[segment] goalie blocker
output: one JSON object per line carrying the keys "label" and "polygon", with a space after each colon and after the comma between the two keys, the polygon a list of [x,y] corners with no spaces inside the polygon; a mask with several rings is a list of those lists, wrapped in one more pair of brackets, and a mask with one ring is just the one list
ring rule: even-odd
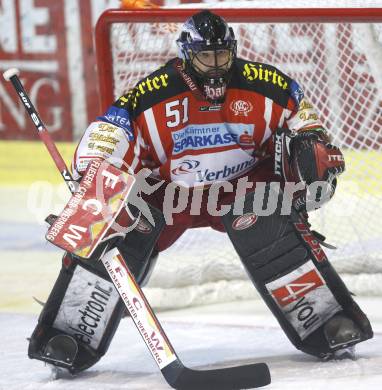
{"label": "goalie blocker", "polygon": [[268,186],[268,202],[271,197],[278,197],[277,210],[270,216],[259,216],[253,213],[254,192],[248,193],[245,198],[243,216],[233,215],[233,209],[223,217],[223,223],[232,242],[255,286],[266,303],[277,319],[290,341],[301,351],[322,358],[331,358],[337,351],[373,337],[372,328],[366,316],[355,302],[342,280],[329,262],[319,243],[312,234],[301,214],[292,208],[290,215],[282,215],[282,192],[276,192]]}

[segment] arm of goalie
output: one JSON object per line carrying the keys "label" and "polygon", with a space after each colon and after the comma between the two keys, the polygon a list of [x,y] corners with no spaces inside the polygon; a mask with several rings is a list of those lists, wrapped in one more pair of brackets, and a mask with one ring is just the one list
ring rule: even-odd
{"label": "arm of goalie", "polygon": [[136,189],[134,176],[123,171],[110,164],[106,160],[96,159],[90,163],[77,189],[63,210],[50,227],[46,235],[46,239],[55,245],[79,257],[87,259],[92,256],[100,244],[115,237],[123,237],[135,227],[134,218],[126,206],[128,198]]}

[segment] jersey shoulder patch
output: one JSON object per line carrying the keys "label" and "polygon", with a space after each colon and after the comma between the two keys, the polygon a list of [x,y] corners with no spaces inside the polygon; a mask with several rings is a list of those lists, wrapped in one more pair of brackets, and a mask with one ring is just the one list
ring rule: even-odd
{"label": "jersey shoulder patch", "polygon": [[152,107],[161,102],[186,91],[188,87],[181,78],[175,68],[174,63],[177,59],[172,59],[163,66],[139,81],[136,86],[118,99],[114,104],[115,107],[127,109],[130,113],[131,119],[133,119],[148,108]]}
{"label": "jersey shoulder patch", "polygon": [[259,93],[273,100],[278,104],[284,107],[286,107],[291,96],[291,90],[295,91],[299,88],[296,88],[297,83],[287,75],[275,67],[271,65],[264,63],[247,61],[243,59],[238,58],[235,64],[236,70],[231,83],[232,87]]}
{"label": "jersey shoulder patch", "polygon": [[128,137],[129,141],[134,141],[134,133],[130,119],[129,113],[126,109],[112,105],[107,110],[102,116],[98,116],[97,119],[98,121],[105,122],[109,123],[111,125],[115,125],[123,129]]}

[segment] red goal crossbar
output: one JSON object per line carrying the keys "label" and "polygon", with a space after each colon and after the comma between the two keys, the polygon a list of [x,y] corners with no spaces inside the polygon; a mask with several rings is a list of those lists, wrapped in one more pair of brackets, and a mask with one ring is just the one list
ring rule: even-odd
{"label": "red goal crossbar", "polygon": [[[99,82],[100,103],[102,111],[113,102],[113,76],[112,71],[113,65],[112,52],[110,46],[110,37],[111,25],[115,23],[144,23],[167,22],[181,23],[201,9],[176,9],[157,8],[153,9],[135,9],[131,10],[117,9],[106,10],[100,17],[96,25],[95,36],[96,51]],[[215,12],[225,18],[228,22],[245,23],[296,23],[300,22],[311,23],[344,23],[348,22],[355,23],[375,23],[382,22],[382,8],[324,8],[266,9],[248,8],[232,9],[214,9]]]}

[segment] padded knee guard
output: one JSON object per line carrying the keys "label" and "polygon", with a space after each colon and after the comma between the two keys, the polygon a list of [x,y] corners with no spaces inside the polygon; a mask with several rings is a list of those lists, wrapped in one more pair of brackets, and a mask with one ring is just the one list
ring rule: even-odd
{"label": "padded knee guard", "polygon": [[[54,365],[66,368],[73,374],[83,371],[96,363],[106,352],[125,311],[125,307],[101,262],[93,260],[85,262],[66,253],[63,258],[61,271],[39,317],[37,325],[30,339],[28,354],[30,358],[44,361]],[[135,229],[127,234],[124,240],[120,240],[115,243],[118,247],[126,262],[140,285],[146,282],[155,263],[157,254],[153,249],[164,226],[164,221],[162,213],[151,206],[151,211],[155,221],[155,227],[142,217]]]}
{"label": "padded knee guard", "polygon": [[325,336],[325,324],[336,315],[342,313],[353,321],[360,330],[360,337],[356,340],[350,341],[349,345],[371,338],[373,333],[368,319],[355,302],[341,279],[329,262],[319,243],[310,232],[305,220],[294,209],[287,215],[282,215],[282,206],[283,194],[268,187],[269,199],[273,196],[277,198],[277,206],[275,212],[267,216],[258,216],[253,211],[254,192],[247,194],[245,198],[243,215],[239,216],[233,213],[234,207],[222,218],[227,232],[252,281],[266,303],[277,319],[290,341],[300,350],[319,357],[327,357],[342,346],[331,346]]}

